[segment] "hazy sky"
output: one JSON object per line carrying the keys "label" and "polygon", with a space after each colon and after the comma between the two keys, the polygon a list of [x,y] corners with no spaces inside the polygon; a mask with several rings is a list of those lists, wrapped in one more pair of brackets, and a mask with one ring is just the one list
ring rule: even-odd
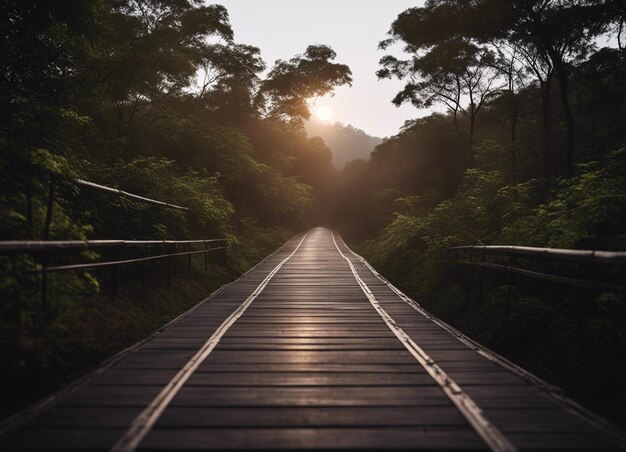
{"label": "hazy sky", "polygon": [[353,125],[373,135],[382,137],[394,135],[406,120],[426,114],[408,105],[397,108],[390,101],[403,85],[400,81],[378,80],[375,74],[379,59],[386,53],[377,49],[379,42],[385,38],[391,24],[399,13],[411,7],[420,5],[424,0],[215,0],[206,3],[220,3],[228,9],[237,42],[254,45],[261,49],[263,58],[270,67],[276,59],[287,59],[304,51],[309,44],[328,44],[338,53],[337,62],[349,65],[353,73],[353,86],[336,89],[335,97],[319,99],[314,109],[326,105],[332,113],[331,120]]}

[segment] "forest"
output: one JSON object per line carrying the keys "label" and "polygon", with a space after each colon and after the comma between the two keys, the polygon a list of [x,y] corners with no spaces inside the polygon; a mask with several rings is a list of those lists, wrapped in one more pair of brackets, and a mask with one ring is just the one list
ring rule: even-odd
{"label": "forest", "polygon": [[[0,359],[3,413],[32,400],[140,339],[208,295],[208,291],[240,274],[309,224],[318,222],[327,195],[326,174],[334,174],[331,153],[320,138],[307,138],[302,121],[309,116],[306,100],[351,82],[350,68],[335,61],[336,55],[328,46],[312,45],[267,69],[257,47],[234,42],[226,8],[193,0],[153,1],[76,0],[67,2],[2,2],[0,61],[4,64],[0,81],[0,136],[1,162],[0,235],[3,240],[85,240],[104,239],[145,240],[228,239],[227,266],[213,265],[210,282],[176,280],[173,291],[158,287],[150,302],[136,303],[140,291],[128,280],[124,295],[112,305],[104,293],[108,279],[91,271],[53,274],[47,287],[51,313],[44,317],[39,299],[37,275],[16,276],[36,267],[42,256],[2,255]],[[139,203],[76,184],[80,179],[188,208],[182,211]],[[85,250],[74,256],[64,256],[62,262],[94,261],[101,257],[95,250]]]}
{"label": "forest", "polygon": [[[626,400],[612,389],[622,384],[626,360],[626,316],[624,292],[580,289],[524,278],[512,282],[499,274],[487,272],[481,299],[477,301],[477,275],[451,265],[448,248],[466,245],[503,245],[623,251],[626,247],[626,58],[622,33],[626,12],[623,2],[599,1],[432,1],[398,15],[381,47],[403,45],[407,58],[383,57],[378,74],[381,79],[396,78],[406,84],[393,100],[395,104],[409,103],[419,108],[438,104],[446,111],[407,122],[401,131],[377,147],[369,160],[353,160],[340,174],[335,219],[337,226],[375,267],[419,303],[466,334],[563,389],[566,393],[621,425],[626,425]],[[593,268],[583,265],[531,262],[520,260],[516,266],[576,277],[594,275],[615,283],[624,280],[624,268]]]}
{"label": "forest", "polygon": [[[2,415],[26,405],[147,334],[203,298],[212,289],[245,271],[295,234],[317,224],[333,227],[391,281],[433,313],[508,358],[534,372],[615,422],[626,424],[626,395],[616,396],[613,389],[622,385],[626,355],[626,312],[623,293],[572,290],[558,285],[490,278],[480,300],[468,300],[462,270],[454,267],[450,281],[445,250],[458,245],[515,245],[626,251],[626,54],[623,37],[626,7],[620,0],[432,0],[400,14],[380,42],[381,49],[403,46],[405,59],[390,54],[380,60],[379,79],[399,79],[405,84],[392,103],[437,108],[438,113],[408,121],[400,131],[377,146],[368,159],[356,159],[337,171],[331,150],[321,138],[308,135],[303,125],[310,115],[308,101],[352,82],[351,70],[329,46],[314,43],[268,67],[257,47],[235,41],[226,8],[194,0],[69,0],[62,2],[2,2],[0,17],[1,48],[0,101],[0,236],[2,240],[143,240],[228,239],[225,263],[211,263],[212,279],[178,277],[173,289],[157,288],[150,300],[137,301],[140,289],[131,282],[114,304],[108,301],[105,278],[89,270],[59,275],[49,287],[53,316],[43,319],[35,276],[17,277],[42,263],[29,254],[1,255],[0,376],[1,397]],[[189,208],[185,212],[145,205],[80,186],[76,180],[85,180]],[[102,256],[89,249],[70,259],[95,260]],[[621,267],[607,276],[618,282],[624,275]],[[570,273],[592,272],[585,268],[566,268]]]}

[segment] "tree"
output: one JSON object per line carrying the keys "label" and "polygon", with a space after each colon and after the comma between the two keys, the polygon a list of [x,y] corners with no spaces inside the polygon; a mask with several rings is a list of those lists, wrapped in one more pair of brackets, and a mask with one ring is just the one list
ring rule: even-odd
{"label": "tree", "polygon": [[410,59],[402,60],[390,55],[383,57],[380,62],[382,67],[377,73],[379,78],[396,78],[407,81],[404,89],[397,94],[393,101],[397,105],[409,102],[419,108],[426,108],[436,104],[442,104],[449,108],[458,131],[457,117],[459,112],[468,118],[469,124],[467,163],[471,168],[473,164],[473,153],[476,119],[479,113],[489,99],[500,91],[499,71],[494,68],[495,56],[493,51],[470,40],[449,29],[449,25],[443,25],[449,21],[458,22],[459,13],[454,2],[442,1],[430,1],[423,7],[412,8],[400,14],[393,24],[389,32],[390,38],[380,43],[380,48],[386,49],[391,45],[400,41],[404,43],[404,51],[410,55]]}
{"label": "tree", "polygon": [[202,58],[202,67],[203,75],[199,87],[198,98],[205,107],[214,111],[219,115],[223,122],[235,125],[239,125],[256,114],[254,103],[254,96],[259,87],[260,81],[259,73],[265,69],[265,64],[261,58],[259,49],[253,46],[241,44],[216,44],[206,50]]}
{"label": "tree", "polygon": [[593,38],[606,31],[611,24],[620,23],[624,16],[624,7],[612,0],[479,0],[473,3],[474,12],[473,18],[482,17],[473,27],[467,30],[472,37],[482,40],[501,38],[524,49],[533,61],[539,61],[544,68],[546,90],[549,90],[550,79],[553,73],[558,82],[560,98],[566,122],[566,139],[565,156],[568,176],[572,176],[574,167],[574,143],[575,121],[570,102],[569,83],[570,67],[586,58],[593,48]]}
{"label": "tree", "polygon": [[110,27],[104,49],[92,63],[94,73],[92,77],[103,82],[106,96],[114,104],[118,122],[117,135],[126,142],[126,151],[130,149],[133,143],[129,133],[136,117],[141,111],[152,113],[157,123],[160,116],[159,110],[153,107],[180,93],[195,79],[199,66],[206,62],[221,44],[210,38],[217,38],[227,42],[232,42],[233,33],[229,23],[226,9],[219,5],[204,6],[198,0],[133,0],[117,3],[111,12]]}
{"label": "tree", "polygon": [[332,62],[336,58],[336,54],[330,47],[323,45],[308,46],[304,54],[298,55],[287,61],[278,60],[262,83],[256,97],[256,103],[267,117],[289,122],[295,125],[302,126],[303,120],[310,117],[307,101],[312,98],[322,96],[332,92],[335,87],[343,85],[352,85],[351,71],[348,66]]}
{"label": "tree", "polygon": [[539,87],[542,97],[541,103],[542,107],[543,131],[543,164],[544,168],[543,173],[544,177],[549,180],[553,178],[553,160],[551,116],[551,97],[554,74],[554,67],[547,53],[533,47],[529,48],[523,46],[515,45],[519,51],[528,73],[534,77],[535,81]]}
{"label": "tree", "polygon": [[511,177],[514,184],[516,182],[517,166],[517,154],[516,150],[517,144],[517,133],[518,117],[517,96],[518,92],[525,84],[525,68],[520,64],[519,48],[502,43],[501,45],[494,45],[497,56],[494,63],[494,67],[505,77],[505,92],[510,106],[511,120],[510,140],[511,152]]}
{"label": "tree", "polygon": [[[519,49],[530,71],[537,79],[544,95],[543,106],[546,156],[545,161],[545,175],[551,177],[550,128],[550,90],[553,76],[558,82],[559,94],[566,125],[565,157],[568,175],[573,174],[575,121],[569,98],[569,85],[570,67],[584,59],[593,48],[594,38],[612,28],[616,30],[620,44],[621,26],[626,16],[623,2],[611,0],[476,0],[471,2],[459,0],[429,0],[424,7],[410,9],[399,15],[390,32],[392,38],[382,42],[383,47],[402,39],[406,44],[406,50],[415,54],[418,60],[424,56],[421,52],[432,52],[446,42],[461,40],[480,47],[504,42]],[[458,90],[448,89],[446,93],[455,101]],[[395,64],[393,60],[383,60],[383,64]],[[406,70],[412,69],[409,62]]]}
{"label": "tree", "polygon": [[102,12],[100,1],[72,1],[63,5],[53,2],[42,1],[24,2],[2,2],[0,6],[0,60],[2,68],[0,72],[0,101],[2,105],[0,131],[9,149],[16,152],[22,152],[44,146],[59,147],[59,137],[75,112],[72,106],[73,96],[84,75],[82,64],[91,56],[97,37],[102,27],[100,23],[107,14]]}

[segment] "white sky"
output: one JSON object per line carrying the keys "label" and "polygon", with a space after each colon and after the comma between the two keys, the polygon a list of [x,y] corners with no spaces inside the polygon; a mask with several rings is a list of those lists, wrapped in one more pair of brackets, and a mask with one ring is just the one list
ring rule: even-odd
{"label": "white sky", "polygon": [[355,126],[372,135],[382,137],[395,135],[405,120],[428,114],[409,105],[396,108],[390,101],[404,84],[396,80],[377,80],[375,72],[378,68],[378,61],[387,52],[378,50],[378,43],[385,38],[391,24],[399,13],[413,6],[419,6],[424,0],[213,0],[206,3],[218,3],[227,7],[236,42],[253,45],[260,48],[263,59],[270,66],[278,59],[288,59],[305,50],[308,44],[328,44],[338,53],[337,62],[349,65],[353,73],[353,86],[337,88],[334,98],[327,97],[317,101],[316,108],[326,104],[332,112],[332,120]]}

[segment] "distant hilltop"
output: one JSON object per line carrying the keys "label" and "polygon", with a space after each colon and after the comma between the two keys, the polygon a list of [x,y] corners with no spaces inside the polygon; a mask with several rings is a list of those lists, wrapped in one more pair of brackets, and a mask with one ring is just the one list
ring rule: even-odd
{"label": "distant hilltop", "polygon": [[326,123],[315,119],[311,119],[305,123],[305,128],[309,137],[320,136],[332,152],[334,165],[337,169],[341,169],[349,162],[356,159],[368,159],[371,153],[377,145],[381,144],[383,140],[380,138],[371,136],[362,130],[349,125],[345,125],[339,122],[332,124]]}

